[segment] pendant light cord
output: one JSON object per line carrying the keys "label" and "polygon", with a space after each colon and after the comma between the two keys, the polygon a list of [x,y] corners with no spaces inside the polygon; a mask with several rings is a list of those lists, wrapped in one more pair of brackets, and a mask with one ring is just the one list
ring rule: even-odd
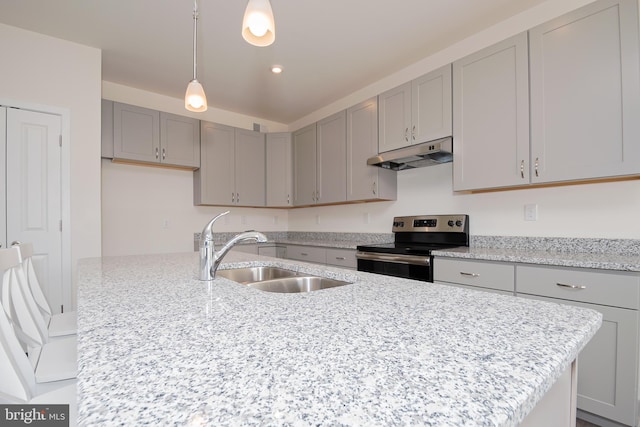
{"label": "pendant light cord", "polygon": [[193,80],[197,80],[196,69],[197,71],[197,23],[199,14],[197,4],[197,0],[194,0],[194,11],[193,15],[194,19],[193,45]]}

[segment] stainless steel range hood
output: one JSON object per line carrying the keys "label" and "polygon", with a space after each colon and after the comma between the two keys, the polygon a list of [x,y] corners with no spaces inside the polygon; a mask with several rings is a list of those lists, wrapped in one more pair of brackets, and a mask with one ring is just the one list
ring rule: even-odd
{"label": "stainless steel range hood", "polygon": [[398,171],[402,170],[429,166],[451,162],[453,158],[452,149],[452,137],[447,137],[438,140],[422,143],[399,149],[387,152],[381,153],[377,156],[368,159],[367,164]]}

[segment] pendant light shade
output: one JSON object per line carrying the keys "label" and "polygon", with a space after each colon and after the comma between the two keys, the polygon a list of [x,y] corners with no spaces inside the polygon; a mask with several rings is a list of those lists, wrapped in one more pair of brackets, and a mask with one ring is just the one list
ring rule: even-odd
{"label": "pendant light shade", "polygon": [[190,111],[197,112],[203,112],[207,110],[207,102],[205,93],[203,87],[197,79],[197,23],[198,17],[197,0],[194,0],[194,11],[193,16],[194,20],[193,43],[193,78],[188,85],[185,96],[185,108]]}
{"label": "pendant light shade", "polygon": [[242,37],[249,43],[256,46],[262,47],[271,45],[275,39],[275,24],[272,9],[269,0],[249,0],[245,12],[242,27]]}
{"label": "pendant light shade", "polygon": [[185,108],[190,111],[197,112],[201,112],[206,111],[208,107],[205,93],[203,87],[197,79],[192,79],[188,85],[185,96]]}

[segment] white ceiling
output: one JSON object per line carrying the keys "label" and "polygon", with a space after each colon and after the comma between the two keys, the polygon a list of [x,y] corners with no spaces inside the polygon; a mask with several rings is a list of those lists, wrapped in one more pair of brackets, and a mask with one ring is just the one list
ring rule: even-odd
{"label": "white ceiling", "polygon": [[[304,116],[489,26],[540,3],[545,0],[271,0],[276,23],[276,42],[268,47],[253,47],[243,40],[239,32],[247,0],[198,0],[200,15],[198,37],[198,79],[204,86],[210,106],[287,124]],[[192,73],[193,0],[0,0],[0,22],[102,49],[103,55],[102,71],[104,80],[182,99]],[[285,66],[282,75],[271,75],[270,66],[277,63]]]}

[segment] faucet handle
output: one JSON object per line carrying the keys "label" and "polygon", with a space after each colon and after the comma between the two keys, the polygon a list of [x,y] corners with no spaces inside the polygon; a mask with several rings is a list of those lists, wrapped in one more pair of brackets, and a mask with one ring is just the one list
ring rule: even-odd
{"label": "faucet handle", "polygon": [[214,223],[221,217],[230,213],[230,211],[225,211],[215,216],[210,222],[205,225],[201,234],[201,240],[203,239],[208,240],[212,240],[213,238],[212,232]]}

